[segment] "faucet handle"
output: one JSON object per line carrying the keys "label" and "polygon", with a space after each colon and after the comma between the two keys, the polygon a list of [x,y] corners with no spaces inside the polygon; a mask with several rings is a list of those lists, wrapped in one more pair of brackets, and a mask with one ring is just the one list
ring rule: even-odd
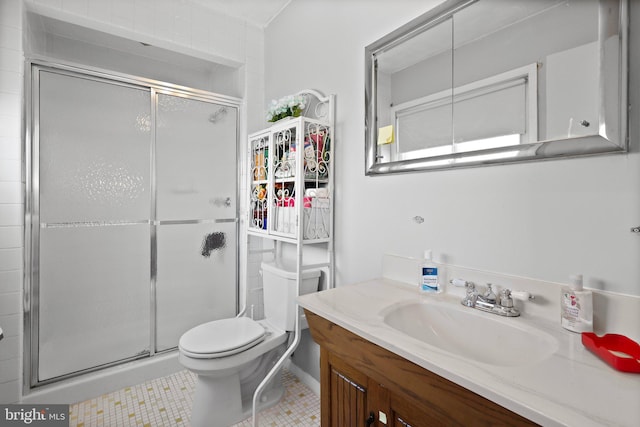
{"label": "faucet handle", "polygon": [[456,286],[460,288],[464,287],[467,291],[467,295],[473,294],[477,293],[476,288],[476,284],[467,280],[461,279],[452,279],[448,281],[454,286]]}
{"label": "faucet handle", "polygon": [[535,296],[525,291],[512,291],[506,288],[500,292],[500,305],[505,308],[513,308],[513,298],[525,301],[530,300],[534,300]]}
{"label": "faucet handle", "polygon": [[535,296],[532,294],[528,292],[524,291],[511,291],[510,293],[512,297],[516,299],[525,301],[530,300],[534,300]]}
{"label": "faucet handle", "polygon": [[457,287],[466,287],[466,288],[470,287],[475,288],[475,286],[473,282],[467,281],[463,279],[459,279],[455,278],[457,279],[451,279],[450,282],[453,285]]}
{"label": "faucet handle", "polygon": [[461,301],[462,305],[469,307],[474,307],[476,302],[477,296],[477,291],[473,282],[462,280],[464,279],[451,279],[450,282],[453,285],[459,287],[465,287],[466,291],[466,297]]}
{"label": "faucet handle", "polygon": [[500,291],[500,306],[504,307],[505,308],[513,308],[513,301],[511,295],[511,291],[506,288]]}
{"label": "faucet handle", "polygon": [[465,284],[466,292],[468,295],[473,294],[477,294],[477,291],[474,283],[472,282],[467,282],[466,286]]}
{"label": "faucet handle", "polygon": [[475,287],[475,283],[470,281],[467,281],[463,279],[450,279],[449,283],[457,287],[464,287],[466,288],[466,292],[468,295],[477,292]]}

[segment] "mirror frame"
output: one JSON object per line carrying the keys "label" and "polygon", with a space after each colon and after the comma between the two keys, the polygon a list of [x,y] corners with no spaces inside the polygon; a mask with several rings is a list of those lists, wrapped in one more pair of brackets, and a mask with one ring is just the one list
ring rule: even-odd
{"label": "mirror frame", "polygon": [[[448,0],[369,45],[365,49],[365,174],[371,176],[392,173],[399,173],[448,169],[508,163],[611,153],[623,153],[628,151],[628,45],[629,23],[628,0],[600,0],[602,10],[602,2],[617,1],[620,11],[619,42],[619,84],[615,91],[606,88],[601,75],[598,91],[600,104],[599,113],[598,134],[562,139],[555,139],[492,149],[472,151],[406,160],[378,163],[377,140],[377,94],[376,55],[399,44],[415,35],[451,17],[458,11],[481,0]],[[612,119],[606,116],[603,107],[605,94],[617,97],[616,101],[619,105],[620,117]],[[607,126],[611,127],[612,120],[618,121],[619,141],[607,136]],[[508,152],[515,152],[509,157],[499,156]],[[604,25],[601,18],[599,26]],[[604,68],[601,62],[600,69]]]}

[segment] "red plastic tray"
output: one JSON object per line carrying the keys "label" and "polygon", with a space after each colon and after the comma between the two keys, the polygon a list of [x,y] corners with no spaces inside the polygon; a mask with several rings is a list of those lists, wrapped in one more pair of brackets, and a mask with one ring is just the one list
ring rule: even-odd
{"label": "red plastic tray", "polygon": [[[600,337],[593,333],[589,332],[582,332],[582,341],[583,345],[614,368],[619,371],[635,373],[640,373],[640,344],[623,335],[615,334],[607,334]],[[623,353],[631,357],[620,356],[611,352]]]}

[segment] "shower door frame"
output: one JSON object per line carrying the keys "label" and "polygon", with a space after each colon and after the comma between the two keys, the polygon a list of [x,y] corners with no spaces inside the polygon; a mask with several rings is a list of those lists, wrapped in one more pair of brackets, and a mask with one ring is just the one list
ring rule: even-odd
{"label": "shower door frame", "polygon": [[[240,139],[241,99],[229,96],[160,81],[39,56],[34,56],[25,59],[24,88],[24,178],[25,182],[24,241],[23,346],[23,382],[28,390],[136,360],[152,358],[156,354],[173,353],[176,348],[156,351],[157,335],[156,281],[157,277],[157,226],[168,222],[157,220],[156,131],[156,117],[159,94],[174,96],[235,108],[237,112],[235,134],[236,178],[234,219],[236,238],[235,252],[236,314],[240,306],[240,240],[239,235],[241,167],[238,161],[242,158]],[[151,199],[150,216],[150,275],[149,292],[150,298],[149,351],[123,359],[39,381],[39,262],[40,231],[39,178],[39,96],[34,98],[39,82],[40,70],[143,90],[149,92],[151,133],[150,140],[150,195]],[[169,221],[173,224],[182,224],[230,222],[229,219]]]}

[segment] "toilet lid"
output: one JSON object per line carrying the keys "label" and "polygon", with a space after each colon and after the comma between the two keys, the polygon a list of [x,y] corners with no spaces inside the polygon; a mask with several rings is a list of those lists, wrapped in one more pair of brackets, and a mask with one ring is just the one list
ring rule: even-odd
{"label": "toilet lid", "polygon": [[266,333],[264,327],[257,322],[247,317],[239,317],[213,321],[195,327],[183,334],[179,342],[179,347],[185,353],[192,357],[221,357],[231,355],[237,353],[253,346],[264,340]]}

